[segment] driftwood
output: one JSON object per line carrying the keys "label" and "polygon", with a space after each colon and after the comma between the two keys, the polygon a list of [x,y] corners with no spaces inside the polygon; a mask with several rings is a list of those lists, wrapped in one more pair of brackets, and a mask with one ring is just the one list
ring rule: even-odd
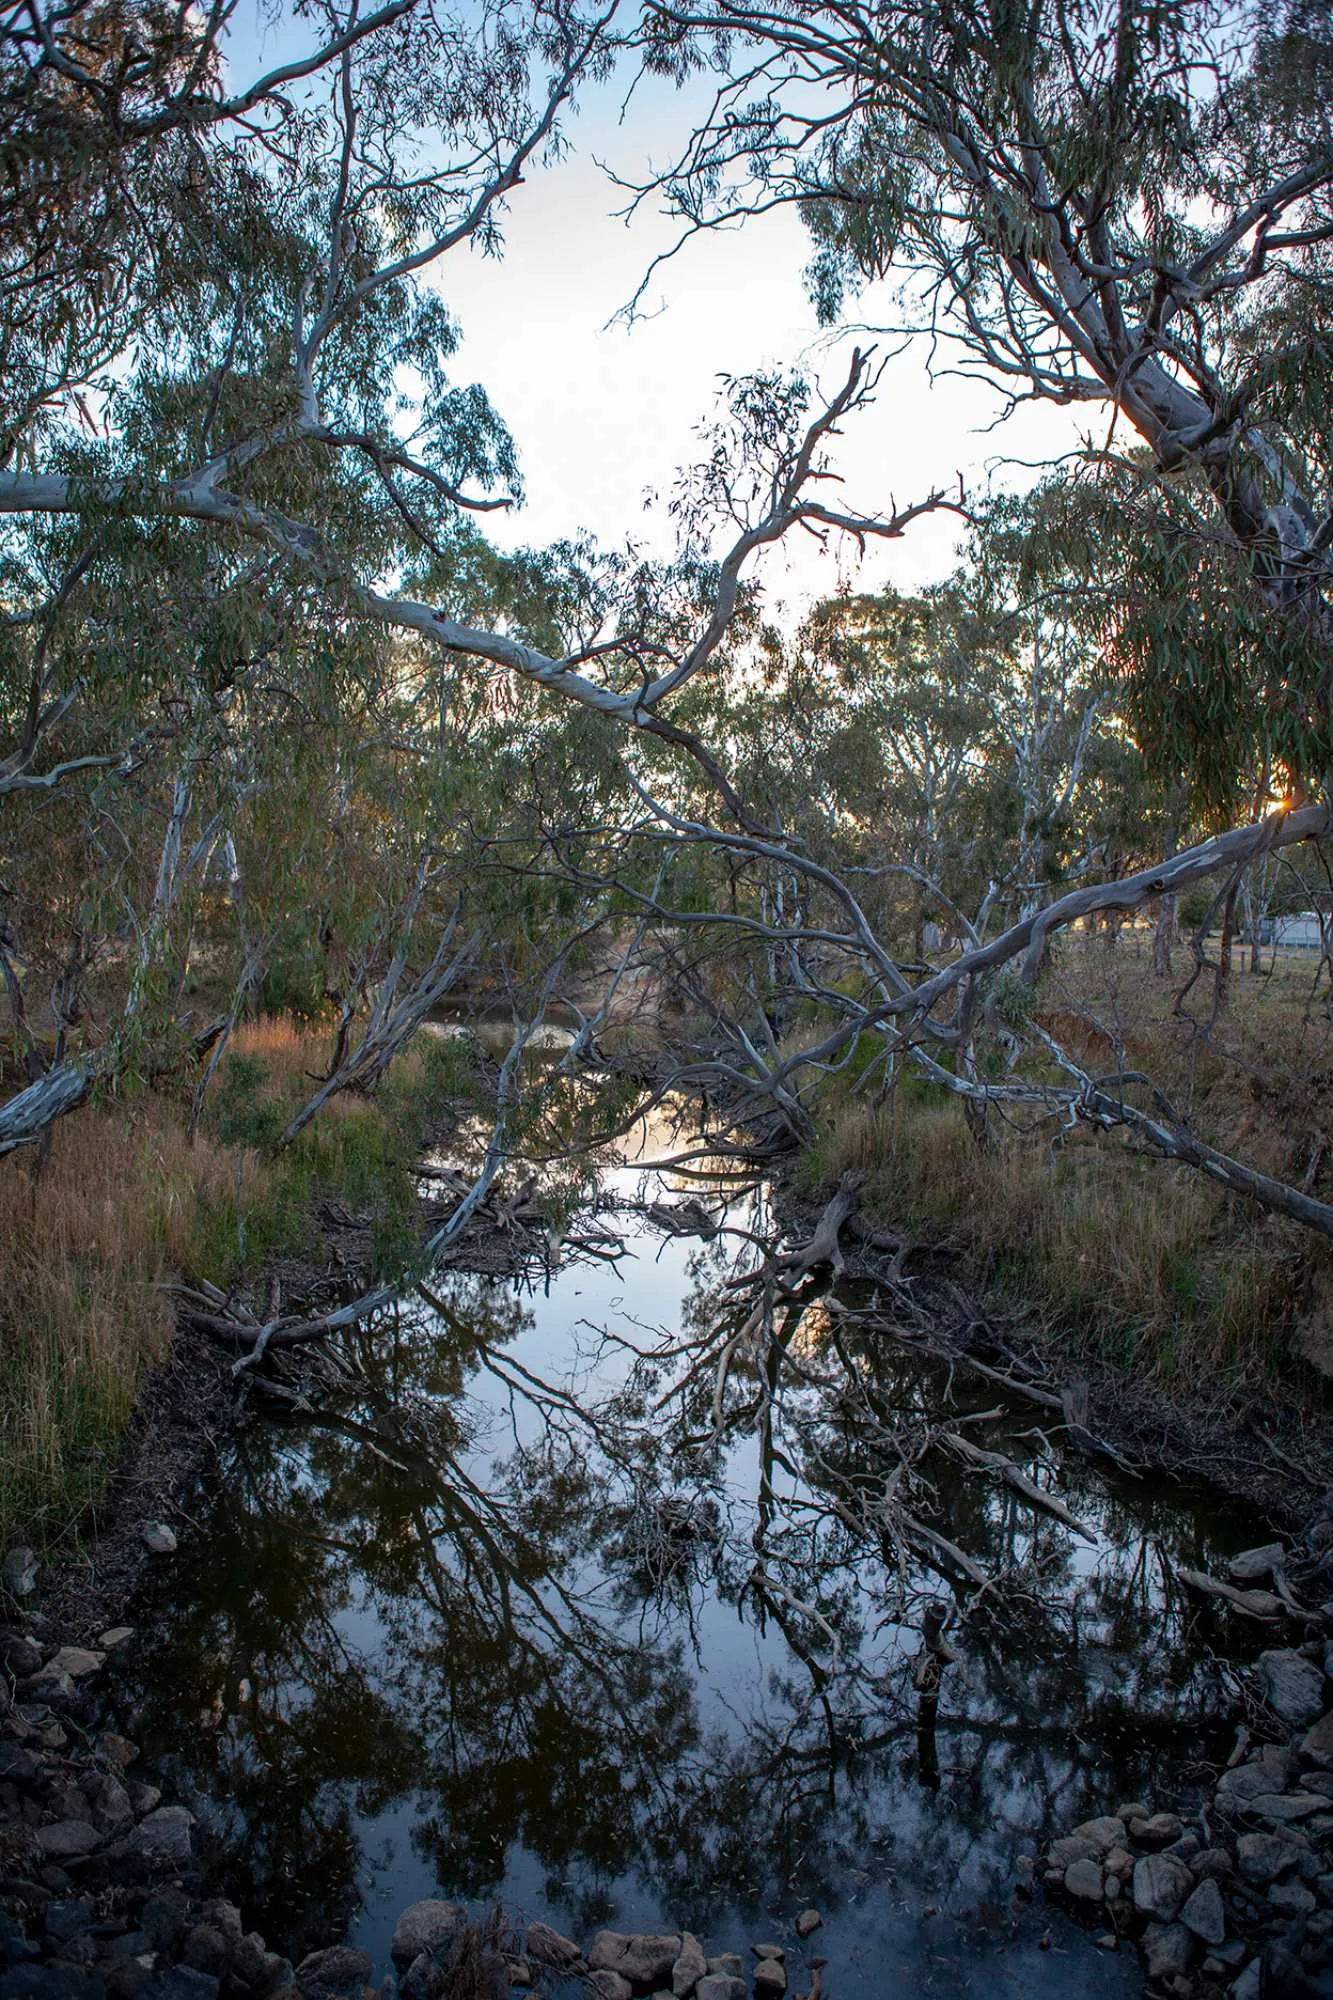
{"label": "driftwood", "polygon": [[857,1173],[843,1175],[836,1191],[823,1210],[813,1232],[804,1244],[791,1249],[772,1260],[770,1271],[789,1290],[811,1271],[825,1264],[830,1265],[836,1274],[842,1271],[844,1263],[840,1245],[841,1232],[855,1210],[864,1175]]}
{"label": "driftwood", "polygon": [[1096,1535],[1079,1521],[1063,1501],[1034,1483],[1010,1460],[1002,1454],[979,1446],[969,1439],[951,1432],[941,1440],[967,1462],[995,1473],[1033,1507],[1048,1513],[1090,1543],[1096,1543]]}
{"label": "driftwood", "polygon": [[1223,1602],[1241,1615],[1263,1622],[1276,1622],[1287,1614],[1281,1598],[1270,1592],[1259,1590],[1243,1590],[1201,1572],[1183,1568],[1176,1571],[1177,1578],[1185,1587],[1199,1595]]}
{"label": "driftwood", "polygon": [[836,1274],[844,1268],[839,1239],[842,1229],[854,1209],[864,1175],[846,1174],[822,1212],[812,1234],[805,1243],[767,1258],[759,1268],[729,1281],[724,1289],[736,1291],[759,1288],[760,1295],[739,1330],[724,1344],[718,1360],[712,1405],[713,1435],[719,1437],[723,1424],[723,1401],[732,1363],[738,1352],[756,1336],[769,1318],[777,1295],[790,1295],[803,1278],[821,1265],[830,1265]]}

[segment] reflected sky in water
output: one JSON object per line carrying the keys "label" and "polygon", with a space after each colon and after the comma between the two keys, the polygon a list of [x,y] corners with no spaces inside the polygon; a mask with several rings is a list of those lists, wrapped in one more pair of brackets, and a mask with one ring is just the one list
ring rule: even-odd
{"label": "reflected sky in water", "polygon": [[[345,1930],[384,1961],[395,1913],[415,1897],[440,1892],[573,1931],[689,1926],[716,1951],[783,1936],[796,1989],[805,1983],[791,1920],[810,1903],[827,1919],[813,1940],[832,1999],[969,1990],[998,1995],[1117,1995],[1139,1990],[1134,1956],[1098,1953],[1086,1932],[1012,1896],[1015,1860],[1053,1830],[1146,1789],[1164,1803],[1230,1747],[1233,1687],[1209,1622],[1171,1586],[1175,1567],[1208,1567],[1264,1529],[1213,1498],[1104,1471],[1037,1428],[1041,1412],[982,1393],[864,1321],[865,1288],[805,1285],[751,1336],[740,1338],[752,1291],[729,1282],[756,1261],[745,1234],[682,1237],[617,1204],[701,1198],[737,1232],[766,1233],[765,1191],[732,1201],[653,1166],[681,1137],[657,1128],[602,1177],[596,1226],[625,1241],[616,1263],[573,1261],[536,1284],[450,1275],[345,1346],[346,1386],[289,1420],[257,1420],[229,1444],[194,1537],[160,1579],[152,1646],[129,1666],[139,1735],[227,1836],[233,1885],[250,1921],[294,1955]],[[956,1653],[931,1727],[911,1679],[923,1607],[933,1598],[953,1606]],[[1094,1537],[1088,1543],[947,1445],[964,1434],[1058,1493]],[[731,1342],[720,1439],[713,1437],[718,1353]]]}

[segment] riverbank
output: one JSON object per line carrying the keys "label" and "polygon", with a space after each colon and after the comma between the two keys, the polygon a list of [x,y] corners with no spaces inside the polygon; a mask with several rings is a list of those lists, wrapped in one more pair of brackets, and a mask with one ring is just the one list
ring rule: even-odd
{"label": "riverbank", "polygon": [[[176,1312],[164,1286],[179,1277],[243,1294],[247,1287],[345,1283],[352,1263],[372,1277],[402,1267],[422,1232],[414,1167],[432,1137],[452,1130],[479,1098],[478,1068],[465,1041],[420,1039],[398,1058],[374,1099],[348,1093],[331,1100],[318,1122],[279,1151],[275,1143],[327,1064],[331,1030],[281,1017],[240,1027],[194,1133],[190,1095],[143,1088],[96,1104],[57,1125],[44,1156],[15,1153],[0,1162],[0,1550],[19,1544],[72,1551],[101,1534],[107,1497],[118,1469],[141,1456],[130,1429],[155,1370],[170,1383],[181,1368],[202,1384],[209,1370],[197,1357],[171,1359]],[[157,1387],[137,1428],[147,1444],[170,1420],[171,1391]]]}
{"label": "riverbank", "polygon": [[[1269,1398],[1326,1410],[1333,1371],[1333,1243],[1225,1192],[1202,1173],[1163,1162],[1123,1135],[1103,1134],[995,1108],[981,1134],[958,1103],[904,1068],[887,1091],[880,1076],[848,1073],[826,1081],[818,1100],[816,1136],[797,1169],[797,1184],[812,1194],[849,1172],[861,1174],[863,1209],[952,1261],[957,1273],[993,1300],[1042,1320],[1047,1341],[1076,1365],[1097,1363],[1187,1400],[1204,1381],[1217,1399]],[[1213,1018],[1211,982],[1200,982],[1182,1009],[1185,975],[1156,975],[1147,937],[1114,945],[1067,940],[1036,992],[1011,993],[1006,1004],[1028,1011],[1092,1074],[1145,1074],[1199,1138],[1327,1201],[1333,1186],[1333,1021],[1308,972],[1285,965],[1262,976],[1233,973],[1224,1008]],[[980,1053],[1000,1083],[1006,1076],[1003,1009],[991,1008]]]}
{"label": "riverbank", "polygon": [[[1268,1443],[1278,1448],[1263,1457],[1256,1454],[1248,1464],[1237,1447],[1237,1434],[1209,1424],[1207,1412],[1200,1407],[1187,1421],[1181,1394],[1164,1395],[1158,1385],[1140,1385],[1136,1407],[1142,1428],[1136,1440],[1131,1436],[1128,1392],[1111,1370],[1071,1378],[1060,1349],[1043,1351],[1037,1322],[1023,1322],[1014,1312],[997,1312],[990,1303],[964,1293],[953,1275],[950,1259],[884,1228],[880,1219],[857,1212],[854,1204],[830,1243],[845,1277],[859,1282],[861,1289],[839,1286],[837,1298],[825,1302],[829,1325],[837,1326],[864,1354],[896,1344],[924,1355],[936,1354],[961,1377],[974,1372],[983,1394],[999,1393],[998,1384],[1003,1381],[1005,1395],[1025,1396],[1033,1409],[1033,1434],[1042,1437],[1040,1478],[1074,1497],[1075,1483],[1068,1480],[1067,1465],[1082,1453],[1091,1463],[1129,1464],[1138,1483],[1156,1488],[1164,1466],[1173,1474],[1206,1470],[1202,1457],[1186,1462],[1180,1450],[1190,1431],[1221,1458],[1232,1460],[1230,1490],[1241,1493],[1251,1503],[1259,1502],[1274,1518],[1296,1519],[1309,1503],[1308,1481],[1315,1478],[1325,1445],[1320,1427],[1312,1424],[1306,1443],[1311,1455],[1305,1474],[1298,1479],[1284,1460],[1294,1439],[1286,1432],[1271,1432]],[[364,1506],[368,1471],[379,1462],[392,1467],[391,1488],[407,1482],[409,1494],[421,1492],[422,1463],[411,1444],[411,1419],[405,1432],[396,1419],[388,1430],[365,1429],[364,1422],[352,1426],[353,1457],[359,1459],[348,1490]],[[97,1600],[90,1595],[82,1607],[76,1596],[63,1599],[51,1593],[49,1586],[35,1598],[39,1617],[49,1621],[45,1632],[35,1627],[43,1655],[42,1670],[48,1668],[51,1654],[63,1645],[91,1642],[94,1651],[107,1626],[115,1623],[110,1594]],[[207,1568],[206,1551],[197,1548],[201,1538],[207,1543],[211,1530],[197,1529],[188,1517],[192,1507],[179,1490],[173,1498],[168,1485],[163,1501],[152,1498],[153,1516],[148,1520],[149,1488],[139,1483],[140,1473],[132,1466],[126,1472],[127,1524],[142,1537],[142,1529],[161,1517],[161,1525],[174,1526],[184,1549],[196,1546],[196,1564],[202,1559]],[[342,1246],[326,1259],[316,1275],[321,1283],[357,1283],[366,1268],[350,1252],[365,1253],[374,1234],[346,1208],[340,1216],[325,1212],[323,1226],[330,1243]],[[210,1366],[216,1376],[228,1431],[231,1425],[232,1357],[213,1350],[194,1352],[188,1340],[177,1337],[174,1366],[181,1368],[182,1403],[188,1401],[190,1384],[204,1385]],[[779,1217],[790,1229],[782,1244],[773,1243],[773,1255],[789,1256],[814,1235],[818,1212],[789,1213],[783,1199]],[[497,1238],[524,1236],[540,1255],[546,1236],[539,1210],[535,1212],[535,1235],[520,1218],[522,1203],[515,1207],[521,1188],[508,1194],[502,1205],[510,1227],[496,1229]],[[663,1226],[685,1227],[702,1243],[709,1241],[707,1215],[700,1221],[698,1201],[663,1209]],[[384,1531],[377,1529],[373,1540],[389,1550],[422,1547],[429,1539],[415,1519],[405,1542],[391,1512]],[[435,1380],[438,1367],[450,1381],[456,1361],[431,1358],[436,1350],[423,1332],[422,1363],[426,1383]],[[803,1273],[812,1299],[822,1296],[825,1287],[828,1251]],[[976,1417],[970,1405],[956,1405],[946,1396],[950,1429],[961,1434]],[[468,1613],[469,1600],[465,1593],[448,1622],[447,1650],[451,1656],[458,1650],[457,1617]],[[241,1655],[233,1662],[230,1647],[224,1646],[215,1666],[223,1674],[244,1672]],[[746,1385],[755,1379],[750,1361],[737,1367],[736,1387],[743,1403],[749,1392]],[[1015,1469],[1016,1442],[993,1437],[990,1442],[1006,1444],[995,1464]],[[311,1942],[319,1952],[331,1947],[341,1935],[332,1924]],[[169,1427],[160,1411],[157,1423],[150,1418],[143,1428],[143,1439],[160,1438]],[[270,1576],[272,1562],[251,1558],[246,1568],[247,1577]],[[36,1804],[47,1814],[54,1810],[59,1786],[57,1772],[54,1791],[43,1794]],[[118,1923],[137,1914],[129,1907],[98,1917],[97,1922]],[[312,1380],[308,1397],[298,1383],[293,1393],[297,1398],[318,1405],[317,1385]],[[280,1534],[278,1539],[289,1561],[295,1557],[299,1544]],[[199,1658],[200,1690],[210,1683],[214,1669]],[[594,1533],[591,1520],[569,1538],[571,1548],[579,1546],[584,1533]],[[453,1451],[455,1432],[449,1427],[434,1441]],[[406,1392],[402,1407],[405,1414],[421,1407],[417,1396]],[[615,1209],[599,1211],[605,1228],[615,1228]],[[453,1521],[460,1498],[467,1501],[466,1487],[447,1503]],[[329,1519],[344,1522],[346,1499],[330,1511]],[[403,1388],[395,1361],[393,1410]],[[24,1935],[42,1950],[47,1950],[46,1942],[30,1928]],[[527,1577],[541,1570],[524,1559],[519,1572]],[[201,1410],[208,1410],[208,1395],[201,1389],[195,1400]],[[140,1781],[155,1784],[164,1773],[156,1768]],[[1002,1597],[1006,1586],[998,1578],[981,1593],[996,1589]],[[170,1565],[174,1558],[144,1555],[142,1559]],[[285,1936],[264,1922],[259,1927],[287,1943]],[[219,1887],[215,1879],[211,1885],[201,1879],[199,1894],[206,1901],[205,1889]],[[249,1281],[267,1295],[267,1283],[256,1276]],[[311,1523],[317,1545],[323,1533],[317,1520]],[[198,1802],[187,1797],[179,1802],[187,1812]],[[582,1300],[577,1309],[581,1325],[588,1309]],[[465,1336],[461,1352],[470,1353],[472,1336]],[[314,1433],[331,1441],[336,1434],[332,1429]],[[297,1261],[287,1267],[290,1280],[297,1277]],[[565,1496],[557,1488],[543,1506]],[[183,1502],[183,1512],[172,1516],[170,1506]],[[507,1655],[514,1641],[507,1636],[501,1651]],[[508,1263],[488,1268],[513,1269],[512,1254]],[[368,1459],[362,1454],[369,1445],[377,1456]],[[1227,1485],[1227,1468],[1223,1466],[1220,1484]],[[446,1314],[440,1333],[453,1324]],[[193,1639],[186,1648],[193,1655],[198,1649]],[[245,1900],[232,1888],[236,1906]],[[1225,1628],[1214,1642],[1225,1644]],[[214,1725],[205,1718],[201,1726],[210,1731]],[[122,1928],[113,1937],[135,1934]],[[40,1718],[22,1718],[42,1727]],[[488,1507],[494,1498],[485,1486]],[[422,1190],[416,1189],[416,1200],[423,1202]],[[244,1587],[247,1601],[254,1585]],[[212,1640],[203,1649],[212,1656]],[[234,1875],[237,1864],[235,1855],[230,1862]],[[302,1952],[292,1949],[293,1958],[300,1959]],[[247,1100],[256,1093],[247,1085]],[[1021,1435],[1021,1426],[1014,1426],[1015,1437]],[[536,1520],[546,1519],[539,1507]],[[212,1629],[201,1627],[199,1638]],[[314,1981],[318,1966],[307,1976]],[[244,1115],[253,1116],[252,1103]],[[223,1699],[220,1684],[216,1699]],[[211,1927],[199,1914],[205,1929]],[[548,1245],[547,1277],[550,1272]]]}

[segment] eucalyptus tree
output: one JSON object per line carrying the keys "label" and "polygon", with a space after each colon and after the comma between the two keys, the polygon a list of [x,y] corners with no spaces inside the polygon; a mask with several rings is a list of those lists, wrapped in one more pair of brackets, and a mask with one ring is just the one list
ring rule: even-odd
{"label": "eucalyptus tree", "polygon": [[1310,636],[1321,661],[1329,649],[1328,327],[1333,216],[1333,42],[1326,8],[1295,0],[1280,8],[1199,0],[1138,0],[1110,10],[1095,0],[1041,0],[1019,11],[996,0],[901,0],[829,9],[812,0],[653,0],[657,59],[668,68],[712,61],[720,76],[714,108],[671,171],[657,183],[691,231],[787,202],[799,206],[813,237],[811,289],[830,322],[868,279],[899,278],[897,327],[941,336],[955,366],[1015,402],[1035,398],[1087,407],[1109,426],[1102,450],[1117,453],[1122,422],[1146,446],[1149,475],[1187,494],[1194,521],[1243,556],[1260,597]]}
{"label": "eucalyptus tree", "polygon": [[[1323,800],[1227,831],[1151,867],[1046,899],[989,937],[968,923],[956,958],[922,977],[878,934],[858,888],[744,796],[727,727],[756,554],[792,531],[892,539],[927,509],[964,504],[937,484],[907,507],[831,503],[832,439],[874,397],[877,365],[860,349],[833,388],[774,373],[729,385],[726,412],[676,501],[683,548],[674,566],[556,560],[568,584],[556,617],[480,549],[474,517],[517,497],[516,454],[487,399],[446,372],[457,336],[443,299],[451,253],[498,246],[505,207],[527,173],[559,150],[569,107],[633,39],[649,62],[689,66],[706,47],[727,64],[718,109],[669,187],[693,227],[771,200],[800,202],[819,238],[814,281],[830,314],[848,280],[899,259],[921,311],[907,323],[957,332],[965,360],[1014,393],[1101,402],[1139,427],[1147,457],[1111,469],[1150,488],[1173,624],[1153,627],[1160,600],[1142,594],[1123,635],[1175,677],[1204,609],[1217,608],[1213,652],[1231,646],[1241,618],[1281,612],[1288,643],[1278,678],[1292,779],[1307,791],[1322,775],[1326,652],[1320,389],[1300,339],[1283,365],[1272,329],[1293,324],[1297,297],[1320,325],[1329,162],[1322,124],[1322,30],[1297,20],[1281,42],[1239,11],[1169,4],[1124,14],[1108,38],[1091,11],[1046,0],[1021,18],[981,0],[942,10],[903,0],[869,14],[806,5],[649,10],[646,28],[555,0],[496,0],[457,18],[418,4],[362,34],[353,8],[322,15],[323,61],[290,81],[282,116],[179,119],[190,160],[190,227],[175,231],[167,204],[150,213],[172,254],[131,261],[136,286],[105,344],[73,338],[97,367],[15,378],[0,501],[21,559],[55,522],[71,529],[64,563],[10,598],[28,629],[40,742],[14,707],[14,753],[26,777],[53,777],[66,731],[77,754],[120,761],[137,753],[133,722],[86,743],[39,651],[46,602],[71,612],[94,558],[110,584],[139,575],[127,551],[198,556],[219,588],[248,573],[334,648],[369,630],[487,677],[497,670],[602,727],[629,804],[586,829],[546,796],[536,818],[574,836],[581,889],[597,842],[623,908],[667,927],[698,918],[787,953],[808,937],[827,955],[815,995],[837,1018],[813,1049],[746,1053],[741,1079],[800,1113],[792,1083],[872,1036],[951,1090],[979,1089],[963,1064],[1000,968],[1034,974],[1050,935],[1080,915],[1141,905],[1327,829]],[[679,910],[669,876],[708,865],[802,884],[798,909]],[[80,1080],[58,1068],[0,1110],[0,1150],[32,1139]],[[1128,1113],[1093,1077],[1011,1087],[1054,1112],[1108,1121]],[[1333,1229],[1322,1203],[1198,1158],[1208,1170]],[[218,697],[191,664],[171,710],[211,730]],[[171,799],[196,795],[199,754],[181,725]],[[68,276],[75,317],[102,296],[96,257]],[[626,882],[625,857],[643,851],[667,866]],[[126,706],[152,712],[153,687]]]}

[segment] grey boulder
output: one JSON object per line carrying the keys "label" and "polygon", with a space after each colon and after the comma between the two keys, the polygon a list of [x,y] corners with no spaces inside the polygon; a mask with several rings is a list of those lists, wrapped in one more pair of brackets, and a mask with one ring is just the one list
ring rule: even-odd
{"label": "grey boulder", "polygon": [[649,1990],[670,1979],[676,1961],[680,1955],[683,1941],[680,1934],[622,1934],[607,1930],[597,1934],[588,1953],[588,1964],[593,1971],[608,1970],[617,1973],[632,1984]]}
{"label": "grey boulder", "polygon": [[167,1806],[151,1811],[130,1834],[126,1844],[129,1849],[180,1867],[189,1866],[192,1856],[191,1832],[194,1823],[192,1814],[181,1806]]}
{"label": "grey boulder", "polygon": [[632,2000],[633,1986],[625,1976],[609,1968],[601,1967],[590,1972],[585,1983],[585,1991],[597,2000]]}
{"label": "grey boulder", "polygon": [[1142,1939],[1146,1971],[1151,1980],[1161,1981],[1187,1973],[1196,1944],[1189,1930],[1182,1924],[1148,1924]]}
{"label": "grey boulder", "polygon": [[683,1933],[680,1953],[674,1963],[671,1976],[671,1990],[675,2000],[683,2000],[694,1991],[699,1982],[707,1973],[707,1961],[699,1940],[689,1933]]}
{"label": "grey boulder", "polygon": [[373,1976],[373,1964],[368,1954],[356,1948],[343,1945],[324,1948],[308,1955],[295,1969],[296,1983],[306,2000],[356,2000]]}
{"label": "grey boulder", "polygon": [[1136,1911],[1165,1925],[1172,1924],[1193,1887],[1193,1878],[1187,1866],[1176,1857],[1162,1852],[1141,1858],[1135,1865],[1133,1880],[1133,1898]]}
{"label": "grey boulder", "polygon": [[178,1965],[152,1975],[137,1990],[136,2000],[216,2000],[220,1984],[217,1978],[183,1965]]}
{"label": "grey boulder", "polygon": [[462,1906],[439,1899],[427,1898],[408,1906],[398,1917],[390,1947],[390,1955],[396,1966],[409,1966],[422,1952],[431,1953],[448,1943],[468,1919]]}
{"label": "grey boulder", "polygon": [[1301,1861],[1303,1849],[1290,1839],[1276,1834],[1262,1833],[1245,1833],[1237,1841],[1237,1868],[1242,1879],[1252,1884],[1264,1886]]}
{"label": "grey boulder", "polygon": [[545,1967],[565,1969],[575,1966],[581,1961],[582,1955],[578,1945],[545,1923],[534,1921],[527,1928],[525,1943],[527,1956]]}
{"label": "grey boulder", "polygon": [[1324,1677],[1321,1669],[1298,1653],[1290,1650],[1272,1650],[1260,1654],[1257,1669],[1268,1705],[1280,1719],[1292,1727],[1304,1727],[1313,1723],[1322,1715],[1324,1707]]}
{"label": "grey boulder", "polygon": [[1064,1874],[1064,1888],[1069,1895],[1078,1900],[1094,1903],[1102,1901],[1105,1888],[1104,1870],[1101,1864],[1091,1860],[1081,1860],[1071,1864]]}
{"label": "grey boulder", "polygon": [[75,1858],[89,1854],[101,1844],[101,1837],[90,1823],[83,1820],[67,1819],[35,1829],[35,1838],[47,1860],[57,1861]]}
{"label": "grey boulder", "polygon": [[1187,1899],[1180,1912],[1181,1922],[1207,1945],[1218,1945],[1224,1941],[1226,1928],[1223,1900],[1216,1879],[1210,1877],[1200,1881]]}

